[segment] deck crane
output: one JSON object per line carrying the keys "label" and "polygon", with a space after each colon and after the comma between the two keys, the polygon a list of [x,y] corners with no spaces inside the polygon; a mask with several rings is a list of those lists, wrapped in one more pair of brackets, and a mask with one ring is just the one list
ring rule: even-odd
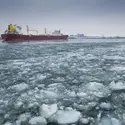
{"label": "deck crane", "polygon": [[29,31],[35,31],[37,36],[38,34],[38,30],[29,29],[28,24],[26,27],[27,33],[29,36]]}

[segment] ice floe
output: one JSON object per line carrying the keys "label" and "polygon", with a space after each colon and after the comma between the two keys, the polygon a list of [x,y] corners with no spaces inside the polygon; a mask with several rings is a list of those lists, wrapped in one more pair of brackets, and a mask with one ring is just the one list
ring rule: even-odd
{"label": "ice floe", "polygon": [[107,55],[103,56],[104,59],[113,60],[125,60],[125,58],[121,56],[117,55],[113,56],[105,56]]}
{"label": "ice floe", "polygon": [[112,122],[110,118],[106,117],[105,117],[101,119],[98,125],[112,125]]}
{"label": "ice floe", "polygon": [[122,125],[120,121],[119,120],[115,118],[111,118],[112,124],[115,125]]}
{"label": "ice floe", "polygon": [[86,98],[95,99],[96,97],[101,98],[102,97],[106,97],[110,95],[111,94],[109,88],[103,85],[103,83],[91,82],[90,82],[86,85],[84,86],[86,87],[80,88],[80,92],[81,91],[85,92],[81,95],[86,95]]}
{"label": "ice floe", "polygon": [[47,123],[46,119],[40,116],[36,117],[34,117],[29,120],[29,125],[46,125]]}
{"label": "ice floe", "polygon": [[44,96],[48,98],[57,98],[58,96],[58,94],[56,92],[52,91],[45,90],[43,93]]}
{"label": "ice floe", "polygon": [[88,102],[88,103],[77,105],[79,104],[74,103],[74,105],[73,106],[79,110],[84,112],[85,113],[90,112],[93,108],[97,106],[98,103],[96,102]]}
{"label": "ice floe", "polygon": [[90,120],[87,118],[81,118],[80,120],[80,124],[85,125],[89,124]]}
{"label": "ice floe", "polygon": [[80,119],[81,115],[81,113],[77,111],[73,110],[71,111],[58,111],[57,113],[57,117],[56,115],[57,119],[57,123],[60,124],[68,124],[75,123]]}
{"label": "ice floe", "polygon": [[86,97],[87,95],[87,93],[82,92],[78,92],[77,95],[79,97]]}
{"label": "ice floe", "polygon": [[12,88],[13,89],[17,91],[18,92],[24,91],[25,90],[29,88],[29,86],[25,83],[21,83],[19,84],[13,85]]}
{"label": "ice floe", "polygon": [[23,113],[25,114],[21,114],[18,118],[18,123],[20,123],[22,125],[24,124],[25,125],[26,123],[27,125],[29,120],[31,116],[31,114],[29,113]]}
{"label": "ice floe", "polygon": [[17,101],[19,102],[15,103],[15,108],[18,109],[22,106],[23,106],[23,102],[21,101]]}
{"label": "ice floe", "polygon": [[114,66],[113,68],[112,66],[110,70],[113,71],[125,71],[125,66]]}
{"label": "ice floe", "polygon": [[118,119],[109,117],[104,117],[100,120],[99,125],[122,125],[120,121]]}
{"label": "ice floe", "polygon": [[38,74],[37,77],[38,80],[43,80],[47,77],[46,76],[42,74]]}
{"label": "ice floe", "polygon": [[52,116],[53,114],[57,112],[58,106],[57,108],[57,104],[48,105],[44,104],[40,107],[40,112],[41,116],[45,117],[43,118],[48,118]]}
{"label": "ice floe", "polygon": [[113,90],[125,90],[125,85],[122,81],[121,83],[120,81],[115,83],[113,80],[109,85],[110,89]]}
{"label": "ice floe", "polygon": [[110,103],[102,102],[101,101],[100,108],[107,110],[110,110],[112,107]]}
{"label": "ice floe", "polygon": [[5,123],[5,124],[2,125],[14,125],[12,123],[8,122]]}

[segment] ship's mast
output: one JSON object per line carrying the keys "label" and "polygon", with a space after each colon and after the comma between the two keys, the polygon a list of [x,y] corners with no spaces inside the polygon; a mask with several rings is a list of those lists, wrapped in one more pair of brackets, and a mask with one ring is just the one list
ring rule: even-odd
{"label": "ship's mast", "polygon": [[26,26],[27,34],[28,35],[29,35],[29,31],[35,31],[38,36],[38,30],[35,30],[29,29],[28,25]]}

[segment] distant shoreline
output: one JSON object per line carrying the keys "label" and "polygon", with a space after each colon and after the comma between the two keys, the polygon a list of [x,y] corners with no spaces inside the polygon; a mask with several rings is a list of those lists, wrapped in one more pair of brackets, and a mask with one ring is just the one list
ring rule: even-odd
{"label": "distant shoreline", "polygon": [[87,36],[83,37],[70,37],[72,38],[69,37],[68,39],[125,39],[125,37],[90,37]]}

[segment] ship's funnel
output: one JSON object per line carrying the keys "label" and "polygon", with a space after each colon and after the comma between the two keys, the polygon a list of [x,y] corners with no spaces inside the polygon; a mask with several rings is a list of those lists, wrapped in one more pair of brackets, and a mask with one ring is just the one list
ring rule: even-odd
{"label": "ship's funnel", "polygon": [[14,27],[11,23],[9,26],[8,24],[8,29],[9,31],[13,31],[14,29]]}

